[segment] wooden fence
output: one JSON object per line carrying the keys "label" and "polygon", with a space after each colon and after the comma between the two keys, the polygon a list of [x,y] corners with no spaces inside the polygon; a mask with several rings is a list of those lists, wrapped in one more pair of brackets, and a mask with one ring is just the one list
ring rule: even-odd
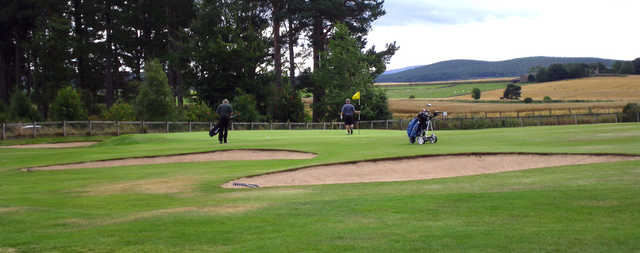
{"label": "wooden fence", "polygon": [[[140,133],[163,133],[207,131],[213,126],[213,122],[158,122],[136,121],[60,121],[56,122],[1,123],[2,131],[1,140],[18,138],[64,136],[116,135]],[[549,115],[541,116],[504,117],[436,118],[435,123],[436,129],[444,130],[449,129],[472,129],[506,127],[518,127],[552,125],[588,124],[599,123],[621,123],[620,114],[614,113],[598,114]],[[320,130],[343,129],[343,122],[306,122],[302,123],[290,122],[285,123],[269,122],[232,122],[231,126],[232,130],[296,130],[311,129]],[[382,129],[405,130],[410,120],[406,119],[384,120],[361,121],[357,123],[360,129]],[[640,121],[640,113],[637,120]]]}

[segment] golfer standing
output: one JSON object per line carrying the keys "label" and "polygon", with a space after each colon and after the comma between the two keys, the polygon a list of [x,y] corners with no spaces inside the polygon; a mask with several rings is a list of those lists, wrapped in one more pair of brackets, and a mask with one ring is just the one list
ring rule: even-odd
{"label": "golfer standing", "polygon": [[345,129],[347,130],[347,134],[353,134],[354,120],[354,115],[355,113],[359,113],[359,111],[356,111],[354,106],[350,103],[350,99],[346,99],[344,104],[341,110],[340,116],[344,121]]}
{"label": "golfer standing", "polygon": [[227,99],[224,99],[221,104],[217,107],[216,112],[220,117],[218,124],[219,131],[218,136],[219,142],[220,144],[224,143],[228,143],[227,142],[228,129],[230,124],[230,119],[233,114],[233,109],[231,105]]}

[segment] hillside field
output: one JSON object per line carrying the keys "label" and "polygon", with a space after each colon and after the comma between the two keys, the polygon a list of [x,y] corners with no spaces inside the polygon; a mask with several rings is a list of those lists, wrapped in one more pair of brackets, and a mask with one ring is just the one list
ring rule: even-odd
{"label": "hillside field", "polygon": [[450,84],[442,84],[411,86],[380,86],[386,93],[389,99],[409,98],[412,94],[416,98],[441,98],[457,96],[464,94],[470,95],[473,88],[478,88],[482,91],[487,91],[504,89],[508,83],[506,82],[499,82],[495,83],[464,83],[458,84],[454,83]]}
{"label": "hillside field", "polygon": [[[311,165],[388,157],[471,152],[598,153],[640,154],[640,124],[596,124],[590,125],[450,131],[438,131],[439,143],[426,145],[409,145],[405,131],[362,130],[360,134],[346,136],[343,131],[231,131],[229,145],[216,145],[206,132],[134,135],[106,138],[102,143],[86,148],[56,149],[0,149],[0,252],[512,252],[632,252],[640,248],[638,211],[640,207],[640,160],[563,166],[480,175],[412,181],[299,186],[247,189],[224,189],[219,185],[237,178]],[[50,171],[25,172],[18,169],[23,167],[120,158],[247,148],[296,150],[317,153],[316,158],[305,160],[232,161],[196,162]]]}
{"label": "hillside field", "polygon": [[[536,100],[541,100],[546,96],[559,100],[605,100],[628,101],[640,101],[640,75],[629,75],[625,77],[595,77],[551,82],[539,83],[522,86],[522,98],[530,97]],[[482,93],[481,100],[497,100],[503,96],[503,90],[495,90]],[[459,100],[464,99],[471,100],[471,96],[457,96],[450,99]]]}

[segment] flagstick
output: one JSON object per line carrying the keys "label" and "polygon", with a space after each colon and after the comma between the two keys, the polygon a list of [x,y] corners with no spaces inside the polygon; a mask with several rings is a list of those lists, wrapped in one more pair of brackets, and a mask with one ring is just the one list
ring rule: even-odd
{"label": "flagstick", "polygon": [[358,101],[359,101],[360,113],[358,113],[358,135],[360,135],[360,120],[362,108],[360,102],[361,104],[360,100],[361,102],[361,98],[359,98]]}

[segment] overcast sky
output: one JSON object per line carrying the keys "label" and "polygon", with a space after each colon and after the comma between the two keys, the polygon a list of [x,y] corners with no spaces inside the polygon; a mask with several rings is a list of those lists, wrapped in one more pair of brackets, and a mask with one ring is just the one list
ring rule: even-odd
{"label": "overcast sky", "polygon": [[368,38],[369,45],[375,45],[379,51],[386,43],[396,41],[400,49],[387,66],[387,70],[416,65],[425,65],[445,60],[462,59],[497,61],[530,56],[589,57],[594,57],[624,60],[632,60],[640,56],[640,0],[540,0],[534,1],[526,0],[386,0],[384,6],[387,14],[375,22]]}

